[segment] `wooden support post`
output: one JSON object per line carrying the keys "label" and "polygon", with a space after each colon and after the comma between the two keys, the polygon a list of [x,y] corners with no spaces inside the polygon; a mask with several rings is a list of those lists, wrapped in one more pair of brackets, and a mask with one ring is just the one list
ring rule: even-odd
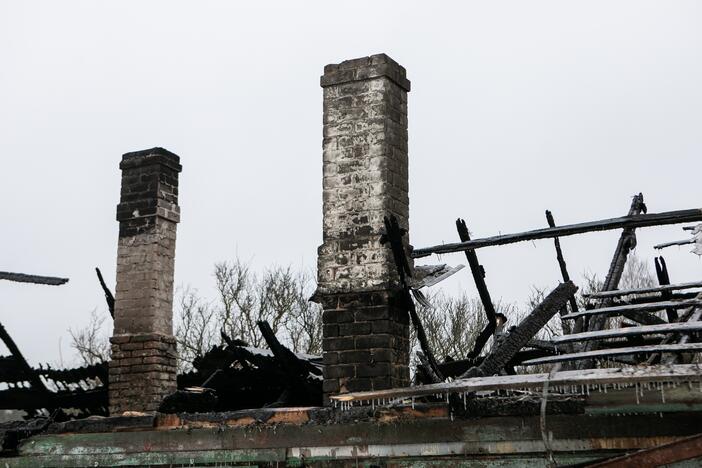
{"label": "wooden support post", "polygon": [[[559,237],[554,237],[554,242],[556,253],[556,255],[563,281],[567,282],[571,281],[565,260],[563,255]],[[546,210],[545,215],[546,213],[547,222],[550,228],[556,228],[555,221],[550,210]],[[571,308],[571,312],[578,312],[578,307],[576,297],[572,296],[569,301]],[[569,322],[561,321],[563,333],[568,334],[572,332],[572,328]],[[562,317],[567,313],[567,309],[565,308],[560,311]]]}
{"label": "wooden support post", "polygon": [[[485,281],[485,271],[483,267],[479,262],[475,250],[465,252],[466,257],[488,321],[488,323],[478,336],[472,350],[467,357],[470,359],[474,359],[479,356],[488,340],[494,334],[497,323],[496,312]],[[468,229],[464,220],[460,218],[456,220],[456,224],[459,236],[462,242],[470,241],[470,234]]]}

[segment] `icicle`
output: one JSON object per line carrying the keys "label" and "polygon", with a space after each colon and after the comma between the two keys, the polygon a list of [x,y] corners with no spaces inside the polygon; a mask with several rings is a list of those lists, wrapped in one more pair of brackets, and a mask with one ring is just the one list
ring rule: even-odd
{"label": "icicle", "polygon": [[463,392],[463,402],[464,410],[467,409],[466,397],[466,393],[468,392]]}
{"label": "icicle", "polygon": [[639,384],[637,382],[635,390],[636,398],[636,403],[637,405],[640,404],[639,388]]}
{"label": "icicle", "polygon": [[412,397],[411,400],[411,407],[413,411],[415,408],[415,397]]}
{"label": "icicle", "polygon": [[661,395],[661,399],[663,404],[667,403],[666,402],[665,397],[665,391],[664,386],[661,386],[661,391],[660,389]]}

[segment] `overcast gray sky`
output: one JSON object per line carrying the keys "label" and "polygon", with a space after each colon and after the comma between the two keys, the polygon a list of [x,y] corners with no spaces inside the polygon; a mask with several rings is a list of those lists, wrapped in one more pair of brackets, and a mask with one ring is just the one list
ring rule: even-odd
{"label": "overcast gray sky", "polygon": [[[454,218],[465,217],[475,237],[545,226],[544,209],[551,209],[559,225],[626,214],[632,194],[642,191],[651,212],[699,207],[702,139],[702,3],[693,1],[481,2],[213,2],[73,2],[0,1],[0,270],[71,277],[67,286],[46,287],[0,282],[0,318],[32,363],[73,359],[66,329],[84,325],[92,309],[108,313],[92,268],[99,265],[113,286],[118,226],[115,217],[120,182],[119,161],[123,153],[160,145],[180,155],[183,166],[175,281],[211,294],[213,262],[240,255],[259,268],[275,263],[312,268],[321,239],[321,90],[318,80],[325,64],[384,51],[406,67],[413,87],[409,97],[411,242],[418,247],[456,240]],[[551,288],[560,279],[550,240],[479,250],[494,298],[524,302],[532,284]],[[572,274],[579,277],[586,270],[605,274],[618,234],[613,232],[567,238],[562,242]],[[686,247],[666,252],[673,282],[700,279],[700,261]],[[654,243],[684,237],[679,227],[640,230],[638,256],[652,260]],[[475,292],[469,273],[464,271],[447,287]],[[464,263],[461,253],[442,257],[442,262]]]}

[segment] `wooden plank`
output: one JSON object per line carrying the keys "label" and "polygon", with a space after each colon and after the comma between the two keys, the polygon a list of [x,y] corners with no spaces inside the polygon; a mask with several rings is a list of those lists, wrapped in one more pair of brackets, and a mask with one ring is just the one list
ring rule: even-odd
{"label": "wooden plank", "polygon": [[530,365],[547,364],[559,362],[574,361],[584,359],[588,359],[605,358],[611,356],[638,354],[647,354],[669,352],[702,351],[702,343],[694,343],[690,344],[655,345],[647,346],[640,346],[610,349],[604,349],[580,353],[573,353],[530,359],[521,363],[526,366]]}
{"label": "wooden plank", "polygon": [[0,280],[6,280],[16,282],[49,285],[61,285],[66,283],[70,280],[66,278],[32,275],[0,271]]}
{"label": "wooden plank", "polygon": [[663,301],[655,303],[632,304],[612,306],[586,310],[568,314],[562,317],[564,319],[576,319],[580,317],[600,315],[612,316],[613,315],[620,315],[627,312],[650,312],[663,310],[669,308],[673,308],[678,309],[702,305],[702,300],[694,299],[693,300],[677,301]]}
{"label": "wooden plank", "polygon": [[697,281],[695,282],[690,282],[666,285],[653,287],[632,289],[627,289],[608,291],[604,291],[587,294],[583,294],[583,297],[590,299],[597,299],[613,297],[618,297],[637,294],[642,294],[657,293],[667,291],[671,291],[698,288],[702,287],[702,281]]}
{"label": "wooden plank", "polygon": [[607,460],[591,465],[592,468],[596,467],[623,468],[633,468],[665,466],[671,465],[678,462],[694,459],[699,460],[702,456],[702,433],[656,447],[645,449],[629,454]]}
{"label": "wooden plank", "polygon": [[649,334],[666,334],[675,332],[686,333],[700,331],[702,330],[702,322],[697,322],[689,323],[677,323],[658,325],[650,325],[626,328],[612,329],[552,337],[551,342],[557,345],[579,341],[588,341],[622,337],[635,336]]}
{"label": "wooden plank", "polygon": [[414,259],[434,254],[441,254],[471,250],[492,246],[503,245],[525,241],[568,236],[598,231],[657,226],[702,221],[702,209],[689,209],[657,213],[652,213],[621,217],[541,229],[518,233],[501,235],[457,243],[448,243],[414,250],[411,255]]}
{"label": "wooden plank", "polygon": [[333,401],[342,402],[399,399],[439,394],[532,388],[540,389],[548,379],[550,385],[598,385],[617,383],[622,385],[643,382],[702,382],[702,365],[696,364],[680,365],[641,367],[633,367],[563,371],[550,375],[546,373],[500,376],[478,377],[428,385],[352,393],[330,396]]}

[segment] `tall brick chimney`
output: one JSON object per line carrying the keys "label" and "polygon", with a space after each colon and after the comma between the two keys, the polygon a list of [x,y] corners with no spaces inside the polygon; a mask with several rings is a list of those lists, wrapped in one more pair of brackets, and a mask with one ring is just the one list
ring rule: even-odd
{"label": "tall brick chimney", "polygon": [[125,154],[120,165],[122,172],[121,199],[117,209],[117,219],[120,223],[118,249],[114,320],[114,332],[112,338],[112,359],[109,366],[109,402],[111,414],[120,414],[125,411],[155,411],[164,397],[176,390],[176,345],[172,328],[172,308],[176,227],[181,218],[178,203],[178,174],[182,170],[178,156],[162,148],[152,149]]}
{"label": "tall brick chimney", "polygon": [[407,95],[411,87],[404,68],[384,53],[325,66],[321,82],[323,93],[323,243],[318,250],[318,289],[315,297],[323,306],[324,393],[330,394],[404,386],[409,384],[409,320],[406,310],[398,304],[397,294],[399,281],[390,249],[380,244],[384,216],[394,213],[402,227],[407,228],[409,213],[408,178]]}

